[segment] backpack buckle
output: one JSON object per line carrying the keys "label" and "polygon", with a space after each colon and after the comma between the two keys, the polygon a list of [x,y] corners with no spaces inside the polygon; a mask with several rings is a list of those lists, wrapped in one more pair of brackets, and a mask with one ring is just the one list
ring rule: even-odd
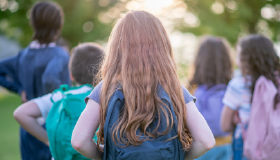
{"label": "backpack buckle", "polygon": [[66,84],[64,84],[60,86],[60,89],[63,91],[67,91],[69,88],[70,87]]}

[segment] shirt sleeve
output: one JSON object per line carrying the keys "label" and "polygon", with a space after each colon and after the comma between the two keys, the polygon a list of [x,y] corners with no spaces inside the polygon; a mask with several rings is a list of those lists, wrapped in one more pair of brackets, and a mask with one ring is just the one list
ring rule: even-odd
{"label": "shirt sleeve", "polygon": [[192,101],[196,102],[196,98],[190,94],[188,90],[182,85],[183,94],[185,102],[185,104],[190,103],[188,102]]}
{"label": "shirt sleeve", "polygon": [[36,98],[32,100],[32,101],[36,103],[41,113],[44,120],[46,121],[48,114],[51,109],[53,105],[53,101],[52,103],[51,98],[52,98],[54,102],[59,101],[62,97],[62,96],[61,92],[58,92],[53,95],[52,94],[52,93],[47,94],[41,97]]}
{"label": "shirt sleeve", "polygon": [[85,99],[85,103],[87,103],[89,98],[93,100],[97,103],[100,104],[100,92],[102,87],[103,81],[101,81],[92,91],[90,94],[91,95],[88,95]]}
{"label": "shirt sleeve", "polygon": [[234,79],[232,79],[229,83],[226,90],[223,100],[223,104],[232,109],[233,110],[237,110],[240,105],[242,101],[242,91],[240,87],[237,87],[241,85],[236,83],[238,82]]}
{"label": "shirt sleeve", "polygon": [[[86,104],[89,98],[93,100],[99,104],[100,104],[100,93],[103,81],[101,81],[94,89],[90,94],[90,95],[85,98],[85,102]],[[196,98],[190,94],[188,90],[183,86],[182,87],[184,99],[186,104],[193,100],[195,103],[196,99]]]}
{"label": "shirt sleeve", "polygon": [[16,68],[17,56],[13,56],[13,57],[5,59],[0,62],[0,85],[8,89],[9,90],[17,93],[20,94],[22,90],[21,86],[18,81],[16,70]]}

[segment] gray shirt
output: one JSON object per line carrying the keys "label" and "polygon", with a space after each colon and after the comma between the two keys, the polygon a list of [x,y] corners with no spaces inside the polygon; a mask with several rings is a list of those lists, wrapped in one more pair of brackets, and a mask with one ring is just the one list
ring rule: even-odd
{"label": "gray shirt", "polygon": [[[89,98],[93,100],[99,104],[100,104],[100,93],[103,82],[102,80],[93,90],[90,94],[91,95],[88,95],[85,99],[86,104]],[[196,99],[196,98],[190,94],[188,90],[183,86],[182,85],[183,94],[185,102],[185,104],[186,104],[193,100],[195,103]]]}

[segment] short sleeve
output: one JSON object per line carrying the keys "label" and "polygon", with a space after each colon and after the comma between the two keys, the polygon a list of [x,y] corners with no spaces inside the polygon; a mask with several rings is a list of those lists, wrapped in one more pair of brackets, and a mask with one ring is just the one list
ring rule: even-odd
{"label": "short sleeve", "polygon": [[103,81],[101,81],[92,91],[90,94],[91,95],[88,95],[85,99],[85,103],[89,102],[88,101],[88,99],[92,99],[93,100],[97,103],[100,104],[100,92],[102,87]]}
{"label": "short sleeve", "polygon": [[36,103],[41,113],[44,120],[46,121],[47,117],[48,114],[53,104],[50,99],[52,94],[50,93],[51,94],[44,95],[44,96],[33,99],[32,101]]}
{"label": "short sleeve", "polygon": [[188,90],[182,85],[183,94],[185,102],[185,104],[189,103],[190,101],[194,101],[195,103],[196,99],[196,98],[190,94]]}
{"label": "short sleeve", "polygon": [[41,113],[44,120],[46,121],[48,114],[51,109],[53,105],[53,102],[51,101],[51,97],[55,103],[56,102],[62,99],[62,94],[61,92],[57,92],[54,94],[50,93],[45,95],[44,96],[33,99],[32,101],[36,103]]}
{"label": "short sleeve", "polygon": [[240,83],[242,83],[243,82],[239,82],[238,79],[235,78],[231,80],[228,85],[223,99],[223,104],[232,109],[233,110],[237,110],[240,105],[241,105],[242,101],[242,87]]}

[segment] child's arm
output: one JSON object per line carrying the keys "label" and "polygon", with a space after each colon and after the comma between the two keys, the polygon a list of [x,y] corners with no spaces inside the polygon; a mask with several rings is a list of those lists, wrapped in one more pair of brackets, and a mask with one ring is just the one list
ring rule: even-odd
{"label": "child's arm", "polygon": [[187,127],[189,131],[192,136],[193,140],[191,148],[186,154],[185,159],[189,160],[195,159],[201,156],[209,150],[214,147],[215,143],[215,139],[207,123],[204,118],[198,110],[193,101],[190,102],[186,104],[187,110]]}
{"label": "child's arm", "polygon": [[27,102],[18,107],[14,112],[14,117],[23,128],[29,133],[47,145],[49,145],[49,143],[46,130],[37,122],[36,118],[41,117],[42,115],[40,110],[38,106],[35,102],[31,101],[30,101],[28,102]]}
{"label": "child's arm", "polygon": [[[222,111],[221,120],[221,129],[225,132],[230,132],[234,130],[234,128],[235,124],[233,123],[234,117],[234,113],[235,111],[230,108],[226,106],[225,105]],[[237,121],[236,119],[235,121]]]}
{"label": "child's arm", "polygon": [[99,160],[97,159],[102,159],[102,152],[98,150],[97,145],[93,140],[94,135],[99,125],[100,121],[100,105],[93,100],[89,99],[85,109],[80,116],[78,122],[77,122],[72,134],[71,145],[72,143],[73,148],[79,152],[86,157],[92,159]]}
{"label": "child's arm", "polygon": [[[19,84],[17,79],[16,78],[16,72],[15,65],[16,67],[17,56],[15,56],[4,60],[0,62],[0,85],[6,88],[11,91],[15,92],[19,94],[21,94],[22,90],[20,85]],[[10,78],[12,79],[10,80],[8,79],[7,76]]]}

